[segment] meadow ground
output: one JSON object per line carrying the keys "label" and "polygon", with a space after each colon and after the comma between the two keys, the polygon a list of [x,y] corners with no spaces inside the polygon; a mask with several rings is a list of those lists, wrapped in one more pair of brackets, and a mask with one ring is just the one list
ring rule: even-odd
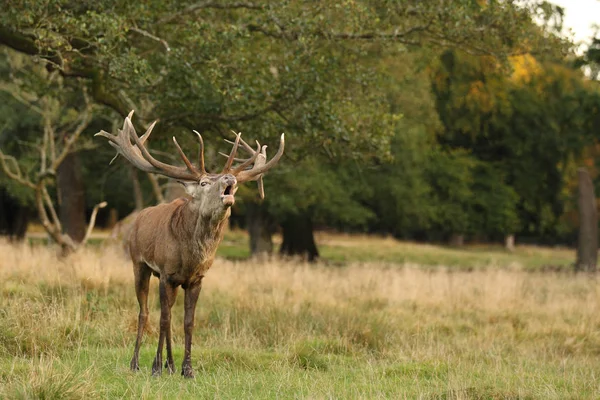
{"label": "meadow ground", "polygon": [[[117,246],[92,246],[65,260],[56,259],[54,251],[43,246],[0,244],[0,398],[54,399],[83,398],[292,398],[559,399],[600,398],[600,285],[595,277],[565,272],[575,256],[572,250],[522,247],[512,254],[499,248],[479,247],[460,250],[399,242],[389,239],[327,235],[318,236],[325,262],[315,265],[279,260],[263,261],[243,260],[246,236],[236,231],[228,234],[215,264],[206,277],[198,307],[193,352],[196,379],[187,381],[179,375],[151,378],[150,369],[157,342],[159,312],[156,279],[152,279],[150,322],[141,353],[141,372],[128,371],[137,320],[137,310],[130,264]],[[173,333],[176,365],[179,373],[183,346],[183,297],[181,293],[173,309]]]}

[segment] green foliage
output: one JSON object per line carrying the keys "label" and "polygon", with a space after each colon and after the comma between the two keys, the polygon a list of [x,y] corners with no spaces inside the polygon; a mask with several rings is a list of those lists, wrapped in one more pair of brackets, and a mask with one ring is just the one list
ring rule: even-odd
{"label": "green foliage", "polygon": [[598,80],[600,77],[600,37],[594,37],[582,57],[578,58],[575,62],[575,66],[579,67],[584,66],[589,67],[589,74],[591,79]]}
{"label": "green foliage", "polygon": [[517,207],[519,197],[516,191],[507,182],[503,171],[493,165],[479,162],[474,172],[474,180],[472,188],[474,195],[472,209],[473,213],[471,216],[473,225],[476,226],[475,233],[492,235],[497,238],[516,232],[519,227],[519,221]]}
{"label": "green foliage", "polygon": [[334,166],[323,165],[313,158],[306,158],[295,164],[293,170],[286,168],[279,171],[273,171],[269,178],[270,183],[267,188],[273,195],[268,196],[267,203],[269,210],[275,217],[282,218],[286,215],[310,213],[315,218],[314,222],[357,229],[364,226],[373,217],[373,213],[360,202],[360,198],[372,189],[372,184],[362,179],[356,165],[346,165],[342,163]]}
{"label": "green foliage", "polygon": [[529,56],[512,60],[512,73],[508,74],[503,68],[488,58],[474,58],[455,53],[446,53],[433,77],[433,89],[436,96],[436,103],[444,128],[439,137],[440,143],[451,149],[468,149],[480,165],[474,195],[478,200],[473,212],[487,210],[488,217],[482,219],[476,215],[470,215],[470,219],[477,222],[485,232],[494,233],[490,228],[495,225],[497,233],[507,233],[516,228],[521,235],[540,237],[556,237],[565,232],[565,227],[561,227],[561,218],[573,196],[566,190],[573,165],[580,160],[584,149],[592,143],[591,110],[600,104],[599,92],[586,84],[580,73],[558,63],[542,63]]}
{"label": "green foliage", "polygon": [[467,154],[461,151],[449,152],[438,150],[432,159],[432,168],[429,172],[435,204],[435,215],[434,220],[437,227],[444,229],[445,233],[464,233],[469,232],[471,223],[469,214],[471,202],[474,194],[472,190],[473,179],[472,172],[475,166],[475,160]]}
{"label": "green foliage", "polygon": [[[37,167],[37,159],[33,155],[31,149],[27,144],[30,139],[35,138],[38,133],[40,119],[38,115],[31,111],[25,106],[19,103],[10,95],[0,91],[0,117],[3,121],[2,128],[0,132],[0,149],[16,157],[24,173],[28,173]],[[8,178],[4,173],[0,172],[0,185],[6,188],[12,197],[14,197],[23,204],[32,205],[34,194],[31,190]]]}
{"label": "green foliage", "polygon": [[[568,50],[571,44],[554,34],[561,21],[561,10],[540,1],[483,2],[464,0],[441,4],[414,0],[307,3],[299,1],[199,3],[190,1],[90,2],[22,0],[12,3],[0,17],[0,43],[47,63],[39,66],[64,78],[65,92],[87,86],[91,97],[122,116],[135,109],[138,128],[156,118],[160,121],[150,142],[153,149],[172,152],[170,137],[176,133],[183,147],[195,146],[193,134],[181,135],[182,129],[202,131],[210,155],[223,149],[217,144],[232,128],[273,147],[282,131],[286,133],[286,153],[280,165],[266,178],[268,212],[280,221],[290,214],[308,214],[315,222],[342,229],[383,231],[406,237],[428,237],[427,232],[500,235],[531,224],[538,231],[552,231],[561,213],[561,181],[554,172],[534,182],[552,181],[544,195],[553,199],[546,205],[520,192],[525,187],[542,196],[538,186],[518,181],[514,170],[532,165],[510,165],[489,155],[509,149],[515,163],[535,154],[520,157],[522,139],[506,132],[524,132],[523,125],[558,106],[559,101],[544,110],[533,91],[517,94],[504,68],[512,53],[534,52],[555,60]],[[101,174],[100,185],[90,189],[90,204],[105,198],[122,210],[129,206],[127,170],[118,161],[115,170],[103,166],[111,156],[109,147],[86,159],[87,181]],[[440,48],[459,49],[474,56],[469,58],[448,53],[435,70],[433,99],[428,74]],[[587,141],[574,142],[572,136],[556,150],[567,164]],[[23,79],[23,84],[43,87],[45,75]],[[245,201],[256,201],[253,188],[239,192]],[[531,210],[548,210],[543,225]],[[569,118],[565,112],[561,130],[569,129]],[[526,143],[534,143],[537,133],[532,132]],[[589,120],[577,117],[582,129]],[[565,93],[571,89],[555,87],[555,92]],[[208,166],[217,168],[213,156]],[[524,122],[514,117],[521,112]]]}

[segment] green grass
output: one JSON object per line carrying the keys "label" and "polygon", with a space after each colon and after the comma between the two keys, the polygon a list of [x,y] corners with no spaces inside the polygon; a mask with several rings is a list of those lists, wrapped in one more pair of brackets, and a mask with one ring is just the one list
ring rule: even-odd
{"label": "green grass", "polygon": [[[509,358],[499,363],[499,359],[491,357],[474,362],[414,361],[395,359],[379,359],[371,357],[347,357],[325,354],[321,356],[320,364],[328,368],[308,368],[295,362],[280,352],[211,349],[197,352],[196,378],[188,381],[177,374],[158,378],[150,376],[149,368],[145,367],[136,374],[126,369],[129,359],[129,349],[112,349],[82,348],[73,356],[47,360],[32,367],[28,359],[16,359],[1,366],[13,371],[3,394],[11,398],[154,398],[177,399],[218,398],[420,398],[479,398],[483,399],[530,398],[591,398],[597,393],[592,372],[598,370],[591,361],[587,366],[591,371],[581,376],[588,380],[574,381],[568,376],[579,372],[568,366],[537,364]],[[141,355],[142,362],[149,366],[154,354],[145,348]],[[182,355],[176,351],[176,357],[180,359]]]}
{"label": "green grass", "polygon": [[[532,246],[517,246],[515,251],[511,252],[499,245],[469,245],[459,248],[439,245],[421,244],[397,241],[391,238],[381,238],[365,236],[348,236],[321,234],[317,233],[316,238],[322,262],[335,265],[360,262],[378,262],[394,264],[414,264],[425,267],[449,267],[457,269],[469,269],[493,267],[508,268],[522,268],[528,270],[568,271],[572,269],[575,257],[575,249],[558,248],[554,249]],[[227,233],[218,253],[221,257],[233,260],[243,260],[250,257],[247,233],[240,231],[232,231]],[[280,237],[275,236],[274,240],[276,249],[281,241]]]}
{"label": "green grass", "polygon": [[398,264],[413,264],[432,267],[441,266],[463,269],[469,269],[487,267],[522,267],[528,270],[571,270],[574,262],[575,250],[567,249],[557,249],[553,251],[547,249],[530,246],[517,247],[516,251],[510,252],[500,246],[466,246],[462,248],[454,248],[445,246],[408,243],[387,239],[386,244],[382,245],[371,239],[361,241],[357,239],[352,241],[351,245],[328,244],[326,239],[319,248],[323,260],[340,264],[352,262],[380,262]]}
{"label": "green grass", "polygon": [[[354,238],[327,235],[319,237],[324,249],[347,249],[368,260],[336,267],[279,261],[229,261],[218,258],[205,280],[196,315],[193,356],[196,379],[187,381],[178,374],[152,378],[150,370],[157,343],[159,311],[156,280],[152,280],[149,324],[140,355],[141,372],[133,373],[128,368],[135,336],[137,309],[129,263],[117,249],[92,246],[65,260],[56,259],[54,250],[39,246],[15,246],[0,242],[0,305],[0,398],[37,399],[124,398],[128,399],[275,398],[573,399],[599,398],[600,352],[600,292],[597,280],[562,272],[524,272],[539,262],[567,257],[564,250],[530,248],[507,254],[492,265],[483,264],[489,254],[480,247],[462,250],[395,242],[388,239]],[[175,364],[179,373],[183,350],[183,298],[181,292],[172,310]],[[453,256],[466,260],[452,268],[433,268],[410,264],[423,256],[440,261],[428,265],[444,265]],[[245,235],[233,231],[224,241],[234,252],[245,244]],[[400,250],[410,255],[408,264],[394,265]]]}
{"label": "green grass", "polygon": [[249,239],[246,232],[237,230],[233,231],[228,231],[218,249],[218,256],[224,258],[231,260],[244,260],[250,258]]}

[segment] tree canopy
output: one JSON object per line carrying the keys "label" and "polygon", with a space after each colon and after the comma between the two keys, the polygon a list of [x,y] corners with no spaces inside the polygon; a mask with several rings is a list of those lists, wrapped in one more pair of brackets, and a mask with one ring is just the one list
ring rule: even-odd
{"label": "tree canopy", "polygon": [[[154,120],[159,120],[151,147],[167,154],[173,150],[167,138],[175,134],[184,147],[195,146],[192,128],[204,134],[210,156],[222,149],[218,143],[233,130],[244,132],[245,137],[274,145],[281,131],[286,133],[286,157],[267,179],[267,199],[263,206],[269,215],[281,223],[294,216],[311,219],[318,226],[392,233],[400,237],[441,240],[454,233],[495,238],[508,233],[556,235],[566,230],[559,223],[568,209],[569,172],[594,140],[592,114],[597,105],[596,92],[567,61],[572,43],[558,35],[563,10],[544,1],[371,1],[315,2],[285,1],[163,1],[129,2],[111,1],[23,0],[10,3],[0,17],[0,44],[26,56],[49,76],[59,76],[65,87],[74,92],[85,91],[98,108],[95,115],[102,120],[115,120],[136,109],[136,129],[141,130]],[[114,154],[107,148],[98,148],[84,161],[85,176],[97,176]],[[125,207],[122,191],[117,197],[104,183],[88,192]],[[23,141],[35,140],[9,116],[6,126]],[[32,113],[14,100],[1,112]],[[122,181],[128,174],[103,172],[103,180]],[[248,202],[256,200],[254,188],[239,192]],[[47,82],[26,79],[39,93]],[[2,73],[3,83],[12,82],[9,70]],[[220,164],[215,156],[208,159],[210,168]],[[2,149],[18,151],[12,142]]]}

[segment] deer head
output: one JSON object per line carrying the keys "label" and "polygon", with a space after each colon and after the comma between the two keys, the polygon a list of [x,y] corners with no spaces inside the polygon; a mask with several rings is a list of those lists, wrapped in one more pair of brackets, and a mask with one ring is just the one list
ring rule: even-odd
{"label": "deer head", "polygon": [[[284,137],[282,133],[278,151],[270,161],[266,161],[266,146],[261,146],[257,140],[255,150],[241,138],[241,133],[237,133],[235,141],[230,142],[233,146],[223,169],[220,173],[208,173],[205,168],[204,159],[204,145],[202,136],[195,130],[200,146],[198,158],[198,166],[194,166],[189,160],[179,145],[175,137],[173,139],[176,149],[184,163],[185,167],[172,166],[155,159],[146,148],[146,143],[157,121],[151,124],[147,130],[142,136],[138,137],[131,120],[134,111],[130,111],[124,122],[123,128],[118,131],[117,135],[113,135],[105,131],[98,132],[95,136],[105,137],[118,153],[139,169],[146,172],[160,174],[175,179],[184,185],[186,191],[192,198],[194,203],[207,215],[231,207],[234,203],[237,184],[254,180],[258,181],[260,196],[264,197],[262,182],[262,175],[279,161],[284,151]],[[246,159],[235,158],[240,145],[251,155]],[[232,166],[237,161],[238,165]]]}

